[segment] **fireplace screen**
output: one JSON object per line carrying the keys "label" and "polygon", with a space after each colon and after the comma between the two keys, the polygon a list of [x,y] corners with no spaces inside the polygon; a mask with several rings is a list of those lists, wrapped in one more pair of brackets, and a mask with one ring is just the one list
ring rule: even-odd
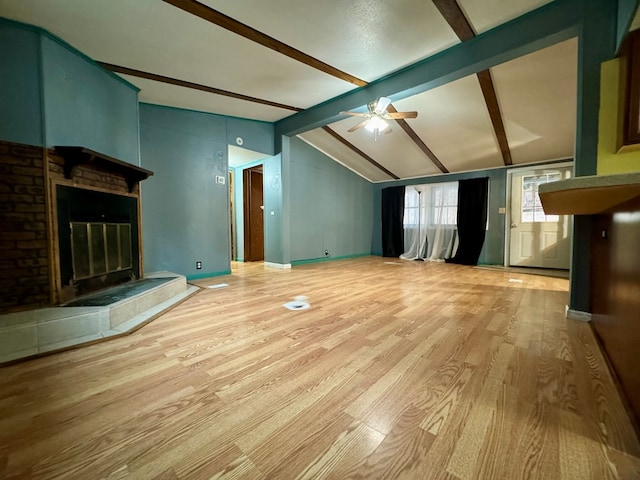
{"label": "fireplace screen", "polygon": [[83,279],[132,268],[131,225],[122,223],[89,223],[71,222],[72,257],[73,263],[73,280]]}

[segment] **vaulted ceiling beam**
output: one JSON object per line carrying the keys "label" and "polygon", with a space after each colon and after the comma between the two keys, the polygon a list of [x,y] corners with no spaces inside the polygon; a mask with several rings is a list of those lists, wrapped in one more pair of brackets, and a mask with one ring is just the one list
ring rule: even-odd
{"label": "vaulted ceiling beam", "polygon": [[[194,0],[163,0],[166,2],[179,8],[257,43],[287,56],[318,70],[358,86],[362,87],[368,84],[365,80],[360,79],[312,57],[257,30]],[[446,173],[448,171],[431,151],[404,120],[397,122],[416,144],[440,170]],[[365,159],[379,168],[394,178],[398,178],[370,157],[328,127],[324,129],[342,143],[355,151]]]}
{"label": "vaulted ceiling beam", "polygon": [[485,70],[477,73],[477,75],[484,98],[492,124],[505,166],[512,165],[512,158],[504,124],[490,70]]}
{"label": "vaulted ceiling beam", "polygon": [[[502,156],[505,165],[512,165],[512,159],[504,124],[490,70],[488,69],[477,73],[477,76],[494,131]],[[456,0],[432,0],[435,5],[461,41],[466,41],[470,40],[476,36],[475,32]]]}
{"label": "vaulted ceiling beam", "polygon": [[323,126],[322,129],[329,134],[338,141],[359,155],[367,161],[379,169],[384,172],[392,178],[397,180],[401,178],[376,161],[364,152],[348,141],[328,126]]}
{"label": "vaulted ceiling beam", "polygon": [[265,34],[222,13],[194,0],[164,0],[165,2],[241,36],[300,62],[304,63],[328,74],[358,86],[365,86],[367,82],[325,63],[270,36]]}
{"label": "vaulted ceiling beam", "polygon": [[197,90],[260,104],[292,111],[302,111],[303,109],[262,99],[220,89],[208,86],[186,81],[151,73],[103,62],[98,62],[101,66],[110,71],[164,83]]}
{"label": "vaulted ceiling beam", "polygon": [[432,0],[434,4],[462,42],[475,38],[476,34],[456,0]]}
{"label": "vaulted ceiling beam", "polygon": [[[442,173],[449,173],[449,171],[440,161],[432,151],[404,119],[396,119],[397,124],[400,126],[416,145],[433,163]],[[388,110],[389,112],[396,113],[397,111],[393,105],[389,105]]]}
{"label": "vaulted ceiling beam", "polygon": [[489,68],[493,66],[555,44],[580,34],[582,0],[555,0],[550,3],[426,59],[365,86],[276,122],[276,135],[293,135],[319,127],[341,119],[339,112],[353,109],[366,104],[373,98],[388,96],[394,101],[414,95]]}

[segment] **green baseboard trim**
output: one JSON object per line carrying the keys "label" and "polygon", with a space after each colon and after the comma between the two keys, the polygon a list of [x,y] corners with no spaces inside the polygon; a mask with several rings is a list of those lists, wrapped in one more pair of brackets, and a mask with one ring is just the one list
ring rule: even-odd
{"label": "green baseboard trim", "polygon": [[242,258],[236,258],[235,261],[238,262],[244,262],[244,259]]}
{"label": "green baseboard trim", "polygon": [[371,253],[362,253],[360,254],[348,255],[344,256],[332,257],[331,256],[312,259],[308,259],[302,260],[291,261],[291,266],[296,266],[329,261],[350,259],[357,258],[367,256],[371,256]]}
{"label": "green baseboard trim", "polygon": [[226,271],[213,272],[209,272],[197,274],[190,275],[186,276],[187,281],[197,280],[202,279],[219,276],[231,274],[231,270],[224,270]]}

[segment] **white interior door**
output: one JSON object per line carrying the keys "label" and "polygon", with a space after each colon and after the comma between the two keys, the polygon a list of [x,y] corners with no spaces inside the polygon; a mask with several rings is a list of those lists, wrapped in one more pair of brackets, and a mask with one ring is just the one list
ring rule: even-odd
{"label": "white interior door", "polygon": [[571,167],[567,167],[545,168],[527,171],[516,172],[512,173],[511,198],[511,227],[509,265],[514,266],[521,266],[560,269],[569,269],[570,261],[570,232],[569,215],[545,215],[538,194],[539,185],[571,177]]}

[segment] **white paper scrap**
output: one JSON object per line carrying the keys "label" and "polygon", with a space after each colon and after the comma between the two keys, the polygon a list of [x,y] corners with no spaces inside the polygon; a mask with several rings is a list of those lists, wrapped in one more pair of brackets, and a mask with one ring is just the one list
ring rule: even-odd
{"label": "white paper scrap", "polygon": [[296,296],[293,301],[288,302],[283,305],[286,308],[290,310],[300,310],[309,309],[310,305],[306,296]]}

